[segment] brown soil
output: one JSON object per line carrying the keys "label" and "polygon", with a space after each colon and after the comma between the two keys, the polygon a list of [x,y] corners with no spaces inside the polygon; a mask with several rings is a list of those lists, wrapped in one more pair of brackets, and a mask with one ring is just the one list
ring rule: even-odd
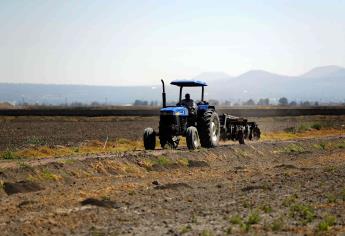
{"label": "brown soil", "polygon": [[[143,131],[146,127],[158,128],[158,121],[159,117],[95,117],[91,118],[85,117],[0,117],[0,150],[13,149],[25,147],[32,145],[65,145],[72,146],[77,145],[88,140],[98,140],[104,143],[108,136],[109,141],[118,139],[141,140]],[[256,121],[263,133],[275,131],[281,131],[287,128],[296,127],[306,125],[306,126],[317,123],[329,128],[344,129],[345,133],[345,116],[299,116],[297,117],[283,117],[249,118],[249,120]]]}
{"label": "brown soil", "polygon": [[[345,234],[345,136],[306,139],[297,141],[284,141],[250,142],[246,145],[228,144],[212,149],[189,151],[183,148],[179,150],[140,151],[98,156],[83,156],[79,158],[60,158],[43,160],[21,160],[0,162],[0,180],[2,188],[0,192],[0,230],[2,235],[172,235],[201,235],[248,234],[311,235],[325,232],[330,235]],[[6,185],[20,186],[24,183],[39,186],[34,192],[23,189],[11,194],[6,192]],[[318,225],[327,218],[332,217],[335,223],[328,221],[327,231],[319,231],[325,229]]]}

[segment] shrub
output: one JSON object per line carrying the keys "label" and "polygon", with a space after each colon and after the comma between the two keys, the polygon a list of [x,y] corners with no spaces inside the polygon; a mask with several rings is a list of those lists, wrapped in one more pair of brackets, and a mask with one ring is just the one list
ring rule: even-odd
{"label": "shrub", "polygon": [[330,227],[334,225],[335,225],[336,221],[336,217],[334,216],[329,215],[325,217],[318,225],[318,231],[325,231],[329,230]]}
{"label": "shrub", "polygon": [[254,212],[250,214],[246,223],[250,225],[259,223],[260,219],[261,221],[260,215],[256,212]]}
{"label": "shrub", "polygon": [[290,214],[293,218],[298,219],[300,219],[302,224],[304,225],[313,221],[316,216],[315,212],[314,211],[310,206],[301,204],[296,204],[290,207]]}
{"label": "shrub", "polygon": [[242,223],[242,219],[241,216],[237,215],[235,215],[230,218],[230,223],[235,224],[241,225],[240,224]]}
{"label": "shrub", "polygon": [[284,224],[284,222],[282,218],[278,218],[278,219],[273,220],[271,227],[272,231],[279,231],[283,228]]}
{"label": "shrub", "polygon": [[4,152],[3,152],[1,156],[2,159],[10,160],[12,159],[16,159],[18,158],[15,154],[14,152],[8,150]]}
{"label": "shrub", "polygon": [[320,123],[315,123],[310,127],[313,129],[320,130],[322,127]]}

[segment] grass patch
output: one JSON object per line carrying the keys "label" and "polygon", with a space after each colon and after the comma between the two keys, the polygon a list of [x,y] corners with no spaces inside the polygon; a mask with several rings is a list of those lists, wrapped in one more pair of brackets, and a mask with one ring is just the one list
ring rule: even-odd
{"label": "grass patch", "polygon": [[61,179],[61,176],[56,175],[49,171],[50,170],[44,169],[46,170],[41,170],[43,171],[39,174],[39,178],[42,180],[55,181],[57,181]]}
{"label": "grass patch", "polygon": [[263,205],[263,207],[262,205],[260,209],[265,213],[271,213],[272,211],[272,207],[269,205]]}
{"label": "grass patch", "polygon": [[336,223],[336,217],[331,215],[328,215],[318,224],[317,229],[319,231],[328,231],[330,227],[334,226]]}
{"label": "grass patch", "polygon": [[320,123],[315,123],[311,125],[311,127],[312,129],[321,130],[322,126]]}
{"label": "grass patch", "polygon": [[328,203],[336,203],[337,198],[336,195],[330,193],[326,195]]}
{"label": "grass patch", "polygon": [[177,161],[177,163],[183,166],[188,166],[189,164],[189,160],[186,158],[179,158]]}
{"label": "grass patch", "polygon": [[340,194],[341,199],[344,201],[345,201],[345,189],[343,189]]}
{"label": "grass patch", "polygon": [[255,224],[259,223],[261,219],[260,215],[256,212],[252,212],[249,216],[246,222],[246,224],[252,225]]}
{"label": "grass patch", "polygon": [[186,225],[188,226],[185,226],[180,230],[180,234],[184,234],[192,231],[192,227],[190,225]]}
{"label": "grass patch", "polygon": [[164,156],[159,156],[158,158],[154,160],[155,164],[159,165],[160,166],[166,167],[170,165],[174,164],[174,162],[168,158]]}
{"label": "grass patch", "polygon": [[327,146],[326,143],[320,143],[318,144],[314,144],[313,147],[315,147],[317,149],[322,150],[326,150]]}
{"label": "grass patch", "polygon": [[55,146],[38,146],[30,147],[15,151],[10,151],[8,150],[0,153],[0,158],[5,159],[37,158],[42,158],[61,157],[66,156],[85,155],[89,154],[110,153],[114,153],[130,151],[141,150],[143,149],[143,144],[141,140],[136,140],[136,141],[124,139],[120,139],[115,141],[109,141],[104,148],[104,143],[96,140],[88,142],[82,145],[77,147]]}
{"label": "grass patch", "polygon": [[29,164],[22,161],[19,161],[17,164],[19,168],[24,169],[32,169],[32,166]]}
{"label": "grass patch", "polygon": [[281,231],[283,229],[284,225],[284,221],[282,217],[279,218],[274,220],[273,221],[271,225],[271,230],[274,231]]}
{"label": "grass patch", "polygon": [[34,136],[30,137],[26,140],[27,145],[28,144],[37,146],[46,144],[46,142],[38,137]]}
{"label": "grass patch", "polygon": [[213,231],[207,230],[203,230],[200,235],[201,236],[212,236],[215,235],[211,232]]}
{"label": "grass patch", "polygon": [[237,215],[233,215],[235,216],[231,216],[229,220],[231,224],[235,224],[239,225],[242,224],[242,220],[241,216]]}
{"label": "grass patch", "polygon": [[2,151],[1,158],[7,160],[19,159],[19,158],[16,154],[15,152],[9,150],[7,150],[3,152]]}
{"label": "grass patch", "polygon": [[307,152],[301,145],[292,143],[293,144],[290,144],[274,152],[280,153],[293,154],[299,154]]}
{"label": "grass patch", "polygon": [[315,219],[316,215],[313,209],[313,208],[308,205],[300,204],[295,204],[290,207],[290,216],[297,220],[301,220],[299,221],[304,225],[311,222]]}

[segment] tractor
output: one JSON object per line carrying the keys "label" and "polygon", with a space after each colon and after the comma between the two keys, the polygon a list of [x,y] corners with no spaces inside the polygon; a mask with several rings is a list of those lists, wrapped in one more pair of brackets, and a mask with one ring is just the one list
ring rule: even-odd
{"label": "tractor", "polygon": [[[154,150],[156,145],[156,136],[159,136],[160,146],[163,148],[168,147],[175,149],[178,147],[181,136],[186,137],[186,141],[188,149],[193,150],[199,147],[211,148],[218,146],[220,139],[225,140],[237,140],[240,144],[244,144],[244,139],[255,140],[260,139],[260,130],[255,122],[249,122],[245,119],[232,116],[227,114],[223,114],[219,117],[216,111],[215,107],[204,101],[204,87],[208,85],[204,81],[188,80],[179,80],[173,81],[169,84],[179,86],[179,102],[174,106],[167,106],[166,101],[165,85],[162,79],[162,102],[163,106],[160,110],[159,132],[157,133],[151,128],[145,128],[143,138],[145,150]],[[201,99],[198,103],[194,103],[189,105],[184,104],[182,100],[183,87],[201,87]]]}
{"label": "tractor", "polygon": [[[161,147],[164,148],[168,145],[170,148],[177,149],[180,140],[180,136],[185,136],[188,149],[195,149],[200,146],[208,148],[215,147],[218,145],[220,136],[220,124],[219,117],[215,110],[215,107],[208,104],[208,102],[204,101],[204,87],[208,85],[203,81],[185,80],[180,80],[172,81],[171,84],[179,87],[179,101],[176,106],[166,106],[166,100],[165,85],[163,80],[161,80],[163,89],[162,98],[163,108],[160,109],[160,113],[159,130],[158,134],[151,128],[146,128],[144,131],[144,143],[145,149],[150,150],[155,149],[157,134],[159,137]],[[201,87],[201,100],[193,106],[186,106],[182,104],[182,93],[184,87]]]}

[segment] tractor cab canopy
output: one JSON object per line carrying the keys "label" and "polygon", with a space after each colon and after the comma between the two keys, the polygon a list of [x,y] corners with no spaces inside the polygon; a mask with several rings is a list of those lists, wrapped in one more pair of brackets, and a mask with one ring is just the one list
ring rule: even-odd
{"label": "tractor cab canopy", "polygon": [[201,81],[197,80],[175,80],[170,83],[171,85],[175,85],[180,87],[179,99],[179,103],[181,103],[182,97],[182,93],[183,87],[202,87],[201,100],[202,101],[204,101],[204,87],[207,86],[206,82]]}
{"label": "tractor cab canopy", "polygon": [[176,81],[172,81],[170,84],[182,87],[200,87],[207,86],[206,82],[201,81],[197,80],[174,80]]}

